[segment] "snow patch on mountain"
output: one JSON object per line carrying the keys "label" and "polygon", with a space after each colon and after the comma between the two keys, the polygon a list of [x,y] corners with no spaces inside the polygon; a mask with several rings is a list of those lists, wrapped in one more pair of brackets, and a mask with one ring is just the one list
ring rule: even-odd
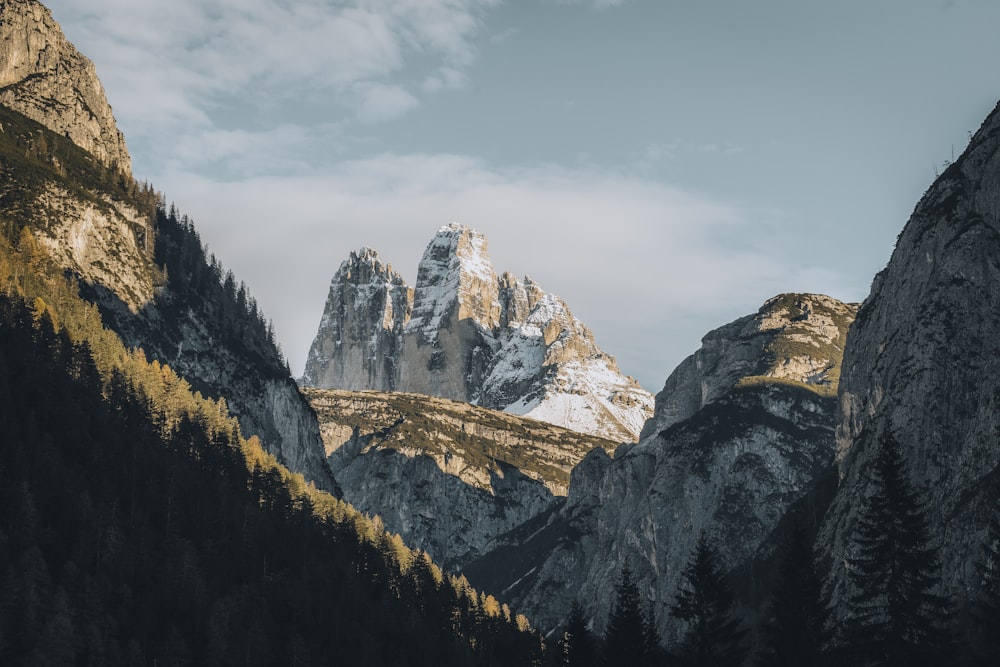
{"label": "snow patch on mountain", "polygon": [[[317,336],[313,343],[303,380],[306,386],[329,389],[371,389],[405,391],[452,399],[528,416],[614,440],[634,442],[653,409],[653,396],[620,372],[613,358],[601,351],[588,328],[574,316],[561,298],[544,292],[529,276],[520,281],[507,272],[498,276],[489,257],[486,236],[468,226],[452,223],[441,227],[427,247],[418,268],[416,288],[409,290],[397,275],[379,274],[385,282],[371,295],[360,287],[366,283],[366,274],[344,270],[361,254],[381,266],[374,252],[366,249],[341,266],[334,280]],[[390,302],[381,295],[393,289],[398,296],[413,295],[408,307],[397,305],[389,317],[381,304]]]}

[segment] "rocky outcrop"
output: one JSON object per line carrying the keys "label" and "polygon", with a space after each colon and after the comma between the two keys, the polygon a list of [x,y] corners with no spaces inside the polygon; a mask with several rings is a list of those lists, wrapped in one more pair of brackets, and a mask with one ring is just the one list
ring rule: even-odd
{"label": "rocky outcrop", "polygon": [[396,376],[393,361],[397,356],[403,327],[410,317],[410,291],[400,275],[379,260],[375,251],[364,247],[359,253],[353,253],[340,267],[333,277],[318,332],[310,349],[303,379],[304,386],[335,387],[351,390],[368,389],[382,391],[395,390]]}
{"label": "rocky outcrop", "polygon": [[985,529],[1000,491],[1000,447],[997,443],[1000,409],[1000,285],[1000,106],[989,115],[964,152],[925,193],[899,237],[889,264],[875,279],[850,334],[844,360],[836,444],[841,483],[819,538],[820,548],[829,558],[834,596],[838,597],[858,505],[854,500],[867,492],[867,472],[877,442],[888,432],[900,443],[910,479],[926,492],[934,543],[941,545],[945,592],[962,596],[979,586],[974,564],[980,559]]}
{"label": "rocky outcrop", "polygon": [[[783,295],[767,302],[756,315],[745,317],[706,336],[703,348],[683,362],[658,398],[658,406],[691,405],[691,387],[702,387],[704,400],[683,416],[676,409],[664,429],[652,428],[639,444],[620,447],[613,458],[595,450],[574,470],[566,505],[503,537],[499,547],[464,569],[472,582],[498,594],[544,629],[557,628],[575,598],[584,603],[597,631],[604,629],[614,598],[613,585],[626,561],[639,583],[642,596],[653,607],[662,637],[670,644],[683,631],[669,614],[684,568],[700,535],[706,535],[719,549],[725,566],[732,568],[751,557],[792,505],[810,491],[834,459],[835,373],[827,375],[832,387],[817,382],[817,369],[839,367],[839,345],[854,308],[818,295]],[[818,352],[812,363],[796,346],[790,365],[779,360],[782,338]],[[762,373],[782,366],[781,376]]]}
{"label": "rocky outcrop", "polygon": [[786,380],[805,383],[822,394],[831,396],[835,394],[841,370],[841,361],[849,327],[857,312],[858,304],[846,304],[826,296],[809,294],[783,294],[768,300],[756,314],[746,316],[706,334],[698,351],[683,361],[669,376],[662,391],[657,395],[654,418],[645,424],[641,435],[645,437],[690,417],[738,384],[748,384],[770,380]]}
{"label": "rocky outcrop", "polygon": [[37,226],[37,240],[59,264],[92,285],[101,285],[115,294],[123,307],[134,314],[153,299],[156,272],[153,264],[150,240],[152,236],[148,219],[131,204],[108,197],[93,199],[76,196],[59,184],[50,183],[35,203],[39,216],[48,218],[48,224]]}
{"label": "rocky outcrop", "polygon": [[610,450],[616,443],[569,431],[546,423],[462,403],[415,394],[304,389],[305,394],[318,415],[329,464],[341,486],[345,499],[366,513],[381,516],[388,529],[399,534],[411,545],[425,550],[448,568],[455,569],[486,552],[498,536],[559,504],[567,492],[570,470],[593,449]]}
{"label": "rocky outcrop", "polygon": [[[441,228],[428,246],[419,267],[416,286],[410,293],[396,275],[389,275],[370,249],[354,254],[335,274],[319,330],[307,360],[303,385],[321,388],[356,389],[367,380],[369,389],[392,389],[452,399],[529,416],[578,431],[626,442],[633,442],[652,411],[652,397],[633,380],[622,375],[613,359],[598,348],[591,333],[558,297],[544,292],[530,277],[520,281],[508,273],[497,275],[488,256],[485,236],[468,227],[452,223]],[[403,305],[403,294],[412,297],[409,308]],[[370,269],[359,270],[361,257]]]}
{"label": "rocky outcrop", "polygon": [[463,401],[475,401],[496,347],[494,331],[499,321],[498,279],[488,257],[486,238],[468,227],[452,224],[440,229],[425,251],[419,266],[414,294],[412,319],[405,326],[400,356],[397,360],[400,390]]}
{"label": "rocky outcrop", "polygon": [[47,8],[35,0],[7,0],[0,4],[0,104],[11,108],[40,123],[60,135],[66,136],[106,166],[131,175],[131,160],[92,62],[82,55],[68,42]]}

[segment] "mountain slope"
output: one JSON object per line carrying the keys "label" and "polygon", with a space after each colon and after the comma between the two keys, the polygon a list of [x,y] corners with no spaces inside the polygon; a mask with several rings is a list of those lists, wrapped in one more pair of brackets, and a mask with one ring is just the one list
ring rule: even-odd
{"label": "mountain slope", "polygon": [[[645,601],[653,606],[661,635],[669,643],[676,641],[683,630],[669,614],[683,569],[702,534],[717,546],[727,570],[751,557],[793,504],[811,490],[833,459],[836,402],[833,394],[844,336],[855,308],[818,295],[782,295],[766,302],[757,314],[743,318],[706,335],[702,348],[679,366],[657,398],[657,412],[665,428],[653,427],[639,444],[620,447],[612,460],[602,451],[592,452],[573,472],[568,499],[562,508],[504,537],[500,547],[465,569],[471,580],[527,611],[543,630],[553,629],[562,621],[574,597],[584,603],[597,631],[604,627],[614,598],[613,587],[622,566],[628,562]],[[688,416],[679,417],[677,406],[691,405],[690,386],[710,388]],[[816,368],[826,368],[829,385],[816,384]],[[816,357],[807,364],[805,350],[815,351]],[[761,371],[783,369],[777,377]]]}
{"label": "mountain slope", "polygon": [[318,415],[330,465],[348,502],[366,513],[380,516],[389,530],[400,534],[412,546],[425,550],[448,569],[454,569],[485,552],[496,537],[560,503],[567,491],[570,471],[592,448],[612,449],[616,443],[570,431],[546,423],[452,401],[414,394],[304,389],[305,394]]}
{"label": "mountain slope", "polygon": [[[530,664],[540,645],[523,618],[505,614],[494,598],[479,595],[463,580],[446,577],[422,554],[414,553],[344,503],[310,487],[262,451],[256,439],[244,440],[223,405],[201,398],[159,365],[126,353],[112,333],[102,328],[96,310],[75,297],[61,275],[44,271],[28,279],[3,275],[6,292],[0,292],[0,462],[0,661],[4,664],[225,664],[270,665],[288,662],[355,665]],[[0,256],[10,268],[28,266],[39,259],[0,244]],[[55,318],[72,322],[72,330],[52,327]]]}
{"label": "mountain slope", "polygon": [[980,560],[986,527],[1000,493],[1000,448],[997,444],[1000,400],[1000,296],[996,288],[1000,280],[1000,106],[988,116],[961,157],[948,167],[925,193],[899,237],[889,264],[875,279],[849,336],[840,391],[841,412],[837,430],[837,457],[842,482],[820,536],[820,547],[830,560],[835,597],[839,597],[844,582],[842,565],[858,510],[854,499],[867,493],[867,474],[875,447],[884,434],[892,434],[900,444],[908,474],[928,495],[928,517],[934,542],[941,545],[945,593],[963,596],[979,587],[975,564]]}
{"label": "mountain slope", "polygon": [[577,431],[620,441],[634,441],[652,409],[652,397],[630,378],[623,376],[612,358],[598,348],[591,333],[571,312],[561,299],[544,291],[529,278],[519,281],[508,273],[497,275],[488,256],[485,236],[468,227],[452,223],[441,228],[428,246],[419,265],[417,283],[412,290],[368,248],[351,255],[334,276],[320,326],[307,360],[302,383],[315,388],[394,390],[452,399],[541,419]]}
{"label": "mountain slope", "polygon": [[[176,369],[200,391],[215,398],[225,397],[247,434],[260,434],[269,450],[324,489],[337,488],[326,466],[315,417],[299,394],[259,313],[243,289],[206,254],[191,223],[163,210],[163,200],[148,186],[139,186],[127,171],[127,155],[91,63],[74,51],[44,6],[29,0],[1,4],[0,42],[6,50],[5,69],[8,85],[0,96],[0,174],[0,225],[14,243],[23,229],[64,270],[80,279],[83,294],[100,306],[106,323],[130,346],[141,346],[147,354]],[[37,122],[26,117],[37,106]]]}

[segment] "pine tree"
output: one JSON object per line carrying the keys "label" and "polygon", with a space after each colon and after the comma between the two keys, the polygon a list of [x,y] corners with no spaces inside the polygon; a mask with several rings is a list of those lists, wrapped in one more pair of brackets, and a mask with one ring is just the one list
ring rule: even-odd
{"label": "pine tree", "polygon": [[717,551],[702,537],[697,544],[692,558],[684,572],[686,586],[682,587],[671,610],[671,615],[687,623],[688,630],[677,650],[682,663],[696,667],[737,667],[743,663],[747,654],[744,642],[746,632],[734,616],[734,597],[721,568]]}
{"label": "pine tree", "polygon": [[583,608],[578,600],[573,600],[560,644],[561,652],[561,659],[559,664],[565,667],[593,667],[596,663],[596,640],[588,628]]}
{"label": "pine tree", "polygon": [[855,557],[849,559],[848,621],[844,628],[843,647],[857,664],[885,666],[942,665],[948,653],[946,625],[949,610],[947,600],[935,592],[939,585],[940,567],[936,549],[931,545],[925,505],[922,495],[912,485],[905,471],[899,445],[890,433],[880,440],[871,468],[871,494],[864,499],[853,539]]}
{"label": "pine tree", "polygon": [[763,645],[758,661],[761,667],[793,667],[821,664],[824,627],[827,614],[822,593],[822,581],[814,566],[812,547],[801,526],[797,524],[792,527],[781,559],[768,614],[768,620],[764,628]]}
{"label": "pine tree", "polygon": [[643,648],[645,656],[645,664],[649,667],[655,667],[665,664],[667,658],[666,653],[661,643],[661,639],[657,627],[655,611],[651,602],[647,607],[644,615],[643,636]]}
{"label": "pine tree", "polygon": [[1000,665],[1000,505],[994,509],[991,518],[982,560],[978,566],[980,578],[980,589],[972,604],[968,642],[969,664],[987,666]]}
{"label": "pine tree", "polygon": [[616,600],[609,619],[605,635],[604,663],[610,667],[621,665],[643,665],[645,660],[644,624],[645,620],[641,611],[639,590],[627,563],[623,568],[616,589]]}

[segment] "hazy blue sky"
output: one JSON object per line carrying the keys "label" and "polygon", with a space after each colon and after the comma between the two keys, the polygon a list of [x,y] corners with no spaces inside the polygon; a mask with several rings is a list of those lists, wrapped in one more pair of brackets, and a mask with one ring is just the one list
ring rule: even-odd
{"label": "hazy blue sky", "polygon": [[275,326],[294,372],[299,374],[320,318],[330,277],[352,249],[371,245],[412,283],[422,251],[440,224],[458,220],[487,234],[496,270],[532,275],[546,290],[562,296],[624,370],[655,392],[678,362],[696,349],[704,332],[757,309],[766,298],[785,291],[821,292],[845,300],[863,300],[919,196],[1000,98],[1000,3],[990,0],[375,0],[47,0],[70,40],[94,61],[133,156],[135,175],[151,182],[193,220],[212,250],[249,285]]}

